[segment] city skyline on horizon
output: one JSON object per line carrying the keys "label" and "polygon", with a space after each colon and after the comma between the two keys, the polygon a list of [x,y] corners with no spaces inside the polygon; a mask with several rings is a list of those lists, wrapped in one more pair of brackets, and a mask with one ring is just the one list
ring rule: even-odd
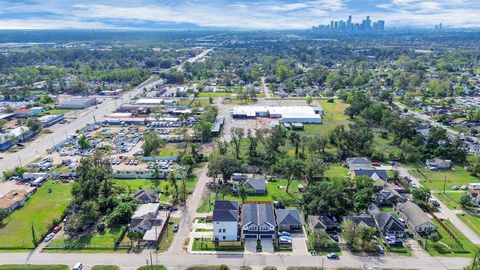
{"label": "city skyline on horizon", "polygon": [[408,26],[432,28],[441,22],[444,27],[467,28],[480,27],[480,2],[471,0],[457,0],[453,1],[439,0],[422,1],[416,0],[368,0],[362,1],[340,0],[310,0],[306,1],[288,0],[269,0],[249,1],[245,0],[185,1],[136,0],[128,1],[98,0],[63,1],[43,0],[5,0],[0,3],[0,29],[310,29],[312,25],[327,24],[334,18],[343,18],[352,14],[357,17],[369,16],[373,19],[388,18],[389,26],[403,27]]}

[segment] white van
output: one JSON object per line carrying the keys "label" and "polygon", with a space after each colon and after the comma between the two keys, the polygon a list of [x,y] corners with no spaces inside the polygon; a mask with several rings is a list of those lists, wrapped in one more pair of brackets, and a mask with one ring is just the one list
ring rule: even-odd
{"label": "white van", "polygon": [[82,270],[83,268],[83,263],[79,262],[77,263],[76,263],[74,267],[73,266],[72,270]]}

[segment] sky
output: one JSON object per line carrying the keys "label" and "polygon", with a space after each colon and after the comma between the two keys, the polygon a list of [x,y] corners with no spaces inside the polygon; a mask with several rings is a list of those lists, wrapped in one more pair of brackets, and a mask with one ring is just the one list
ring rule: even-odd
{"label": "sky", "polygon": [[384,19],[387,27],[408,26],[430,27],[441,22],[446,27],[480,27],[480,0],[316,0],[301,1],[291,0],[260,0],[256,1],[240,0],[73,0],[69,1],[55,0],[0,0],[0,29],[201,29],[205,28],[236,29],[307,29],[314,25],[327,24],[331,20],[345,19],[352,14],[354,22],[360,22],[365,16],[370,15],[373,21]]}

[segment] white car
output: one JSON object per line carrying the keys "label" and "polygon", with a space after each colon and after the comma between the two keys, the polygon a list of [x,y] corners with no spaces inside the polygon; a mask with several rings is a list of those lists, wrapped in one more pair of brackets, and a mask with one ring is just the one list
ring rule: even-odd
{"label": "white car", "polygon": [[44,242],[49,242],[55,235],[55,233],[50,233],[45,237]]}

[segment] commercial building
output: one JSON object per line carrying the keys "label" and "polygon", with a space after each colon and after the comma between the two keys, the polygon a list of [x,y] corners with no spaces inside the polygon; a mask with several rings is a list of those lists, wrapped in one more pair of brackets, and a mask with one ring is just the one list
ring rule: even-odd
{"label": "commercial building", "polygon": [[59,114],[55,115],[47,115],[43,116],[38,119],[43,127],[48,127],[60,122],[64,120],[65,119],[63,114]]}
{"label": "commercial building", "polygon": [[99,95],[104,96],[116,96],[122,93],[123,89],[118,89],[114,90],[104,90],[99,92]]}
{"label": "commercial building", "polygon": [[5,151],[9,149],[13,144],[13,140],[11,136],[8,134],[0,134],[0,151]]}
{"label": "commercial building", "polygon": [[141,98],[140,100],[139,98],[135,104],[140,105],[150,105],[159,106],[163,104],[164,104],[164,99],[152,98]]}
{"label": "commercial building", "polygon": [[84,109],[94,105],[98,103],[97,102],[96,98],[86,97],[72,97],[72,98],[65,100],[61,101],[57,107],[57,108],[62,109]]}
{"label": "commercial building", "polygon": [[25,204],[25,203],[28,199],[33,193],[35,189],[30,189],[29,191],[23,190],[12,190],[0,198],[0,209],[5,209],[9,214],[16,210],[18,208]]}
{"label": "commercial building", "polygon": [[14,129],[10,130],[9,135],[18,141],[21,142],[25,141],[31,138],[36,134],[27,127],[25,126],[21,126]]}
{"label": "commercial building", "polygon": [[15,110],[15,116],[21,118],[26,118],[37,115],[38,114],[46,110],[46,108],[42,107],[33,107],[31,108],[24,108]]}
{"label": "commercial building", "polygon": [[323,111],[320,107],[302,106],[236,106],[232,108],[231,113],[232,117],[239,119],[262,117],[266,117],[279,119],[283,123],[314,123],[318,124],[322,122],[322,117]]}

